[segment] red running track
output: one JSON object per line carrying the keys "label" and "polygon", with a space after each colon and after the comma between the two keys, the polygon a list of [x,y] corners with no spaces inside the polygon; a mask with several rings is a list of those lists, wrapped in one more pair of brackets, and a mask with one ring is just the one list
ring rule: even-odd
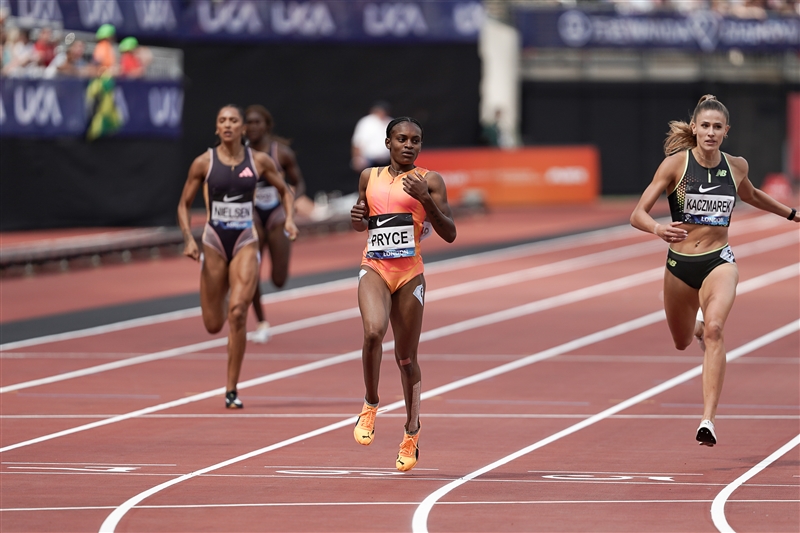
{"label": "red running track", "polygon": [[719,443],[715,448],[698,447],[693,437],[701,411],[698,347],[675,351],[664,323],[660,295],[666,245],[626,227],[428,265],[425,324],[419,353],[423,374],[421,455],[415,470],[399,474],[393,467],[404,419],[399,378],[387,340],[375,443],[368,448],[354,443],[351,430],[363,396],[360,357],[361,328],[353,280],[277,294],[266,305],[277,334],[268,345],[249,344],[242,375],[243,412],[223,409],[224,340],[206,335],[197,316],[55,342],[2,347],[0,530],[5,531],[562,531],[800,531],[800,476],[796,440],[800,431],[798,230],[779,218],[744,210],[731,229],[731,243],[740,268],[740,291],[725,333],[730,362],[717,420]]}

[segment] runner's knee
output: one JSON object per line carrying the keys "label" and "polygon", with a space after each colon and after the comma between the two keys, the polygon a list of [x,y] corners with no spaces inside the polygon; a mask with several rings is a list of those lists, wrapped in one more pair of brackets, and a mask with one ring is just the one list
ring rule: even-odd
{"label": "runner's knee", "polygon": [[219,332],[223,328],[224,324],[224,320],[219,317],[208,317],[204,316],[203,319],[204,326],[208,333],[215,334]]}
{"label": "runner's knee", "polygon": [[231,304],[228,315],[228,321],[231,327],[244,327],[250,302],[242,303]]}
{"label": "runner's knee", "polygon": [[723,337],[723,324],[713,319],[705,322],[704,333],[704,337],[706,342],[720,342]]}

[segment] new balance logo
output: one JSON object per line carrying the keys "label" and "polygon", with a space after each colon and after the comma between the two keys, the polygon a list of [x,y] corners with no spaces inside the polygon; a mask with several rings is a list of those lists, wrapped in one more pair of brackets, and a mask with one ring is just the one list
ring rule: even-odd
{"label": "new balance logo", "polygon": [[124,21],[120,8],[115,0],[78,0],[78,4],[81,20],[84,26],[91,27],[95,27],[107,23],[113,24],[120,27]]}
{"label": "new balance logo", "polygon": [[240,178],[245,178],[254,177],[254,174],[249,167],[245,167],[245,168],[239,175]]}
{"label": "new balance logo", "polygon": [[718,170],[716,176],[720,176],[725,177],[727,176],[727,170]]}

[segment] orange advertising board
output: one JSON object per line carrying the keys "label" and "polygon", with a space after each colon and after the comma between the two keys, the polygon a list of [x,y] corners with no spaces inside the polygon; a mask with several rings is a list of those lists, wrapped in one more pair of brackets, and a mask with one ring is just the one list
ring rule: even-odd
{"label": "orange advertising board", "polygon": [[418,166],[441,173],[447,186],[448,200],[455,205],[467,197],[480,194],[488,206],[498,206],[565,203],[586,203],[596,200],[600,189],[599,151],[593,146],[555,146],[551,147],[528,147],[515,149],[479,148],[443,150],[423,149],[416,162]]}

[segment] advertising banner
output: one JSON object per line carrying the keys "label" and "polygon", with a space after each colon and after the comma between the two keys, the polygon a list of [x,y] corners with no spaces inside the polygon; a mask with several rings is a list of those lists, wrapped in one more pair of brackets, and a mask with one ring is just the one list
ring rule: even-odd
{"label": "advertising banner", "polygon": [[442,150],[423,150],[416,161],[418,166],[439,172],[443,177],[447,186],[448,200],[454,204],[468,202],[478,196],[489,206],[501,206],[593,202],[600,192],[600,162],[598,150],[592,146],[555,146],[551,147],[531,147],[508,150],[489,148]]}
{"label": "advertising banner", "polygon": [[663,12],[634,15],[576,10],[528,10],[520,8],[514,11],[515,25],[522,35],[523,47],[588,48],[596,47],[615,48],[667,48],[709,52],[734,48],[756,51],[800,50],[800,16],[771,16],[762,20],[724,17],[714,11],[696,10],[687,14]]}
{"label": "advertising banner", "polygon": [[94,32],[100,25],[108,23],[116,27],[118,36],[154,36],[169,39],[300,42],[317,41],[360,42],[377,42],[413,38],[415,42],[476,42],[485,14],[481,0],[423,0],[415,1],[370,0],[56,0],[0,0],[8,6],[13,16],[22,18],[25,25],[51,25],[68,29]]}
{"label": "advertising banner", "polygon": [[[0,136],[49,138],[65,136],[85,136],[94,111],[87,99],[87,90],[90,80],[67,79],[48,80],[0,78]],[[114,105],[121,124],[114,136],[170,137],[175,138],[180,137],[183,105],[183,90],[178,82],[127,81],[117,80],[114,86]]]}

